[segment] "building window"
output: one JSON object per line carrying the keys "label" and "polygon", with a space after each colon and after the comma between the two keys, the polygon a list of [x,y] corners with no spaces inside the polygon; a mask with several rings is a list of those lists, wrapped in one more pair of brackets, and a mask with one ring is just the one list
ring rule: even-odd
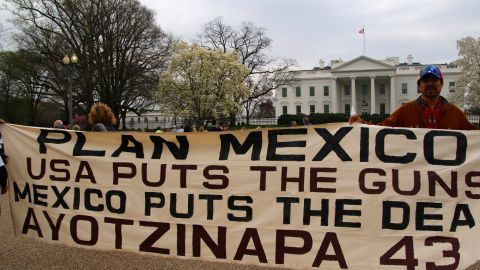
{"label": "building window", "polygon": [[155,122],[158,122],[158,117],[155,117]]}
{"label": "building window", "polygon": [[310,96],[315,96],[315,88],[316,87],[312,86],[309,88],[310,92]]}
{"label": "building window", "polygon": [[402,89],[402,94],[407,94],[408,92],[408,87],[407,83],[402,83],[401,87]]}
{"label": "building window", "polygon": [[310,114],[314,114],[315,112],[315,105],[310,105]]}
{"label": "building window", "polygon": [[324,96],[329,96],[329,87],[330,86],[326,85],[324,87]]}
{"label": "building window", "polygon": [[131,118],[130,122],[134,122],[134,118]]}
{"label": "building window", "polygon": [[324,104],[324,112],[325,114],[329,113],[329,104]]}
{"label": "building window", "polygon": [[381,95],[385,95],[385,84],[380,84],[379,94]]}
{"label": "building window", "polygon": [[346,115],[350,115],[350,104],[345,104],[344,109]]}
{"label": "building window", "polygon": [[137,119],[139,123],[141,122],[141,118],[139,116],[138,119]]}
{"label": "building window", "polygon": [[296,107],[296,114],[301,114],[301,107],[302,106],[298,105]]}
{"label": "building window", "polygon": [[455,92],[455,83],[456,82],[453,81],[449,82],[449,92]]}
{"label": "building window", "polygon": [[385,103],[380,103],[380,114],[383,115],[385,114],[386,107]]}
{"label": "building window", "polygon": [[367,96],[368,94],[367,85],[363,85],[361,86],[362,90],[362,94],[363,96]]}
{"label": "building window", "polygon": [[287,114],[288,112],[288,107],[286,106],[282,106],[282,112],[283,114]]}
{"label": "building window", "polygon": [[350,85],[345,85],[344,89],[345,95],[346,96],[350,96]]}
{"label": "building window", "polygon": [[287,88],[282,88],[282,97],[287,97]]}
{"label": "building window", "polygon": [[296,87],[296,97],[300,97],[301,95],[301,88],[300,87]]}

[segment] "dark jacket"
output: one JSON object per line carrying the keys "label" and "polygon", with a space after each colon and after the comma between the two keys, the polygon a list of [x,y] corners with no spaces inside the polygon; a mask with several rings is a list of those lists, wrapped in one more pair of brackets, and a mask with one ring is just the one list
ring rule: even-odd
{"label": "dark jacket", "polygon": [[[380,125],[384,126],[397,127],[426,128],[428,127],[423,115],[424,115],[420,97],[407,103],[406,103],[399,108],[388,118],[383,121]],[[469,122],[462,110],[453,104],[448,102],[445,98],[441,97],[442,107],[441,115],[438,128],[441,129],[468,130],[474,130],[479,128]]]}
{"label": "dark jacket", "polygon": [[[2,194],[6,192],[7,182],[8,174],[5,165],[1,165],[0,168],[0,193]],[[3,162],[0,162],[1,163],[3,164]],[[0,159],[2,158],[1,156]]]}
{"label": "dark jacket", "polygon": [[91,132],[103,132],[112,131],[116,131],[114,127],[110,126],[106,126],[105,124],[101,123],[96,123],[92,128]]}

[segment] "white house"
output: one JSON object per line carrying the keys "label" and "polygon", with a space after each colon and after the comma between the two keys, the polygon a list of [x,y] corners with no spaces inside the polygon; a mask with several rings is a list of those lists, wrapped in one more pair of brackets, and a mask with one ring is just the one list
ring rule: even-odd
{"label": "white house", "polygon": [[[416,82],[420,69],[426,65],[414,62],[410,54],[405,63],[399,63],[399,57],[390,57],[384,60],[376,60],[363,55],[350,61],[332,60],[330,66],[325,66],[323,61],[319,61],[319,66],[311,70],[305,70],[291,71],[295,82],[290,86],[279,87],[275,94],[276,116],[287,114],[338,113],[350,114],[352,109],[357,113],[383,114],[392,112],[402,104],[419,96]],[[461,68],[450,64],[437,64],[444,76],[444,85],[441,95],[447,97],[449,92],[454,90],[455,81],[460,77]]]}

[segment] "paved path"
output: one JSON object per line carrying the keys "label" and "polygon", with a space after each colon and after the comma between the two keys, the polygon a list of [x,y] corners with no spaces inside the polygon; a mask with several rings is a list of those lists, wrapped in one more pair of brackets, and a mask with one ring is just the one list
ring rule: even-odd
{"label": "paved path", "polygon": [[[7,196],[1,196],[0,203],[2,206],[2,214],[0,218],[0,269],[115,269],[189,269],[214,270],[218,269],[245,270],[257,270],[280,269],[276,268],[253,266],[249,266],[238,264],[215,263],[196,260],[191,260],[168,258],[156,256],[138,254],[129,252],[88,250],[86,249],[70,247],[58,244],[47,244],[34,239],[18,236],[14,236],[12,221],[10,217],[10,211],[8,204]],[[480,262],[468,268],[468,270],[480,270]]]}

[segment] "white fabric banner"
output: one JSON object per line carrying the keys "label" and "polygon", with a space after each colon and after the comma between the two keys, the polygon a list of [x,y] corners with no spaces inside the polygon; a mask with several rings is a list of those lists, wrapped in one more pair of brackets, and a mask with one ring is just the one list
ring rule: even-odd
{"label": "white fabric banner", "polygon": [[50,242],[103,250],[125,250],[134,252],[218,261],[295,268],[352,269],[463,269],[480,259],[480,249],[476,249],[479,237],[480,193],[480,132],[464,131],[395,128],[338,123],[289,129],[271,129],[200,133],[161,133],[121,132],[93,133],[21,126],[7,124],[0,126],[9,160],[7,166],[10,177],[10,205],[16,233]]}

